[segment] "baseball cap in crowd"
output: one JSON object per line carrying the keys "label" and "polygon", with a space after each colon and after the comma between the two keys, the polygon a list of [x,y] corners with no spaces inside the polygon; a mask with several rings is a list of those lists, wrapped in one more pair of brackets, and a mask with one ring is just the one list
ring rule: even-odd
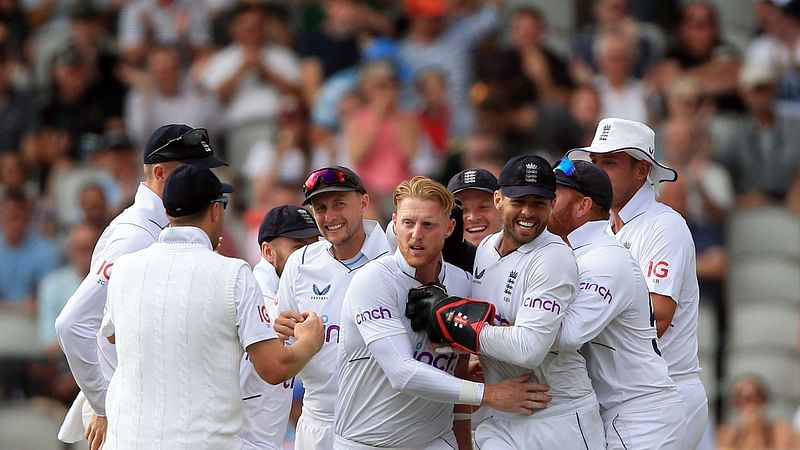
{"label": "baseball cap in crowd", "polygon": [[589,154],[608,154],[623,151],[635,159],[649,162],[651,166],[651,181],[656,182],[668,181],[672,182],[677,180],[677,172],[655,159],[655,134],[653,130],[644,124],[636,121],[616,118],[605,118],[598,124],[594,138],[590,146],[571,150],[566,154],[570,159],[589,160]]}
{"label": "baseball cap in crowd", "polygon": [[355,191],[366,195],[366,190],[360,178],[350,169],[343,166],[333,166],[315,170],[308,176],[303,185],[303,189],[305,198],[303,204],[309,204],[313,196],[327,192],[342,192]]}
{"label": "baseball cap in crowd", "polygon": [[453,194],[470,189],[474,189],[490,193],[494,193],[499,187],[497,178],[490,172],[484,169],[466,169],[458,173],[451,178],[447,185],[447,189]]}
{"label": "baseball cap in crowd", "polygon": [[519,155],[508,161],[502,170],[499,179],[500,192],[507,197],[518,197],[528,195],[535,195],[549,199],[555,198],[556,184],[556,178],[551,166],[544,158],[534,155]]}
{"label": "baseball cap in crowd", "polygon": [[266,215],[259,228],[258,235],[258,243],[269,242],[278,237],[286,237],[298,239],[303,239],[313,237],[320,236],[319,230],[315,221],[308,211],[300,207],[288,205],[282,205],[271,209]]}
{"label": "baseball cap in crowd", "polygon": [[610,179],[604,170],[589,162],[585,161],[571,161],[567,157],[558,162],[554,170],[557,184],[565,186],[576,190],[590,198],[598,205],[607,210],[611,208],[613,196],[613,191]]}
{"label": "baseball cap in crowd", "polygon": [[231,185],[221,182],[209,168],[192,165],[187,165],[178,168],[171,173],[166,180],[162,195],[162,202],[169,217],[182,217],[198,213],[211,204],[217,202],[222,203],[226,208],[228,200],[223,194],[235,192]]}
{"label": "baseball cap in crowd", "polygon": [[214,156],[214,151],[210,145],[207,130],[200,128],[195,129],[184,124],[168,124],[160,127],[152,133],[145,146],[143,161],[145,165],[171,161],[180,161],[190,164],[208,168],[214,168],[228,164]]}

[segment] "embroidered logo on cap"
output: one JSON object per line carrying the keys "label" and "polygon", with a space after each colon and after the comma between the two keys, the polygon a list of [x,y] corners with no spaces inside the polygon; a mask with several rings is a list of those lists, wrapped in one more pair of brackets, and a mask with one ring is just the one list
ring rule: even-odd
{"label": "embroidered logo on cap", "polygon": [[311,225],[315,225],[314,219],[311,216],[305,209],[299,208],[298,207],[297,211],[303,218],[306,222],[307,223]]}
{"label": "embroidered logo on cap", "polygon": [[525,181],[531,183],[536,183],[538,180],[538,172],[539,168],[538,164],[532,163],[533,162],[525,164]]}
{"label": "embroidered logo on cap", "polygon": [[470,183],[475,183],[476,181],[476,171],[472,170],[471,170],[464,172],[463,176],[464,182],[465,183],[469,184]]}
{"label": "embroidered logo on cap", "polygon": [[606,124],[603,128],[600,137],[597,139],[600,141],[605,141],[608,139],[609,133],[610,135],[611,124]]}

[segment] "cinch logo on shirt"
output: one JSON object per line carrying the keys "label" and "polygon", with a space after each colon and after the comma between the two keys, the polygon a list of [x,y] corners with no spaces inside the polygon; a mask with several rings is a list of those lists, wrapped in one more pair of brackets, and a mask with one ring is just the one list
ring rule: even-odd
{"label": "cinch logo on shirt", "polygon": [[610,303],[613,298],[610,290],[604,286],[600,286],[599,284],[595,282],[591,279],[581,282],[579,286],[581,290],[593,291],[599,294],[605,300]]}
{"label": "cinch logo on shirt", "polygon": [[443,371],[452,373],[458,361],[458,355],[455,353],[435,354],[427,351],[421,351],[423,344],[418,341],[413,355],[414,359]]}
{"label": "cinch logo on shirt", "polygon": [[648,266],[647,277],[655,276],[657,278],[662,279],[667,277],[669,272],[669,263],[665,261],[660,261],[656,262],[654,261],[650,261]]}
{"label": "cinch logo on shirt", "polygon": [[[328,323],[330,318],[326,315],[322,315],[323,324],[325,337],[325,343],[334,342],[338,343],[339,341],[340,326],[336,324]],[[335,342],[334,339],[334,331],[335,333]]]}
{"label": "cinch logo on shirt", "polygon": [[311,295],[311,300],[327,300],[327,296],[331,288],[331,283],[321,289],[315,284],[312,284],[312,289],[315,295]]}
{"label": "cinch logo on shirt", "polygon": [[526,298],[523,303],[523,307],[528,307],[534,309],[544,310],[558,314],[560,314],[560,305],[556,301],[550,300],[544,300],[537,298],[533,299],[529,298]]}
{"label": "cinch logo on shirt", "polygon": [[365,311],[356,314],[355,317],[356,323],[360,325],[360,324],[365,323],[370,320],[375,320],[387,318],[392,318],[391,311],[383,307]]}
{"label": "cinch logo on shirt", "polygon": [[499,326],[507,326],[511,325],[510,321],[507,319],[503,317],[498,313],[496,313],[494,317],[494,319],[495,323],[492,325]]}

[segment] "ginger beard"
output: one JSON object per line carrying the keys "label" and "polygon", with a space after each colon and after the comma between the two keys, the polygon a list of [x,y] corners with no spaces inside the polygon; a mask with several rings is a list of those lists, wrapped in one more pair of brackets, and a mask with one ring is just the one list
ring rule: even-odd
{"label": "ginger beard", "polygon": [[423,200],[409,197],[401,199],[397,206],[397,211],[393,214],[393,218],[398,248],[408,264],[418,270],[428,268],[433,264],[438,264],[445,239],[451,235],[456,223],[438,202],[431,200]]}

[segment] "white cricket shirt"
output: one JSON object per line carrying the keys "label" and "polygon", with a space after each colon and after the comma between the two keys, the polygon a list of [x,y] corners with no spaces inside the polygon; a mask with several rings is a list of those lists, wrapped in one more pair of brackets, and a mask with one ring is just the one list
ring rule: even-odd
{"label": "white cricket shirt", "polygon": [[[332,421],[337,390],[336,369],[337,345],[340,340],[341,312],[346,290],[354,274],[360,268],[351,270],[332,255],[332,244],[323,240],[306,246],[293,252],[288,258],[280,280],[277,298],[278,302],[278,313],[287,310],[316,312],[324,322],[325,340],[322,348],[299,373],[305,388],[302,414],[321,421]],[[360,251],[366,256],[365,263],[388,253],[388,246],[385,235],[379,224],[373,221],[363,221],[367,237]]]}
{"label": "white cricket shirt", "polygon": [[[431,347],[426,331],[414,332],[405,313],[409,289],[422,285],[415,277],[416,270],[407,264],[399,251],[369,263],[353,278],[342,311],[342,344],[339,350],[339,393],[337,397],[335,428],[336,435],[366,445],[382,447],[420,448],[451,431],[453,422],[453,403],[443,403],[399,391],[392,386],[386,374],[371,354],[368,345],[384,337],[397,336],[407,339],[414,350],[413,359],[453,375],[459,356],[451,352],[439,354]],[[469,275],[461,269],[443,262],[438,278],[450,295],[468,297],[470,290]],[[461,379],[451,378],[454,383],[462,383]]]}
{"label": "white cricket shirt", "polygon": [[[536,239],[501,257],[497,249],[502,239],[502,231],[484,238],[477,250],[472,287],[472,298],[494,302],[496,309],[494,326],[485,327],[481,333],[481,352],[480,359],[486,383],[494,383],[532,372],[538,382],[549,385],[552,401],[546,409],[537,412],[533,417],[538,418],[560,415],[575,409],[578,403],[583,407],[583,401],[596,403],[584,359],[577,350],[559,351],[557,338],[563,318],[578,289],[577,265],[572,250],[559,238],[545,229]],[[509,415],[490,408],[487,414]]]}
{"label": "white cricket shirt", "polygon": [[[265,449],[278,450],[282,449],[292,402],[292,389],[294,378],[277,385],[272,385],[266,382],[259,376],[246,354],[242,359],[240,369],[242,399],[244,407],[244,421],[241,429],[237,434],[237,438],[242,441],[245,449]],[[279,278],[274,267],[264,257],[253,269],[253,274],[263,294],[263,304],[258,305],[260,315],[270,324],[277,316],[275,299],[279,284]]]}
{"label": "white cricket shirt", "polygon": [[105,415],[105,399],[108,383],[117,365],[115,345],[109,343],[105,337],[98,335],[106,303],[107,285],[114,264],[120,256],[146,248],[153,244],[168,223],[162,202],[158,195],[141,183],[135,195],[134,203],[115,218],[102,233],[93,251],[90,271],[67,303],[55,322],[59,343],[66,356],[73,376],[95,412],[100,415]]}
{"label": "white cricket shirt", "polygon": [[656,329],[651,319],[652,309],[646,284],[637,263],[619,242],[605,232],[609,221],[593,221],[583,225],[568,235],[568,240],[575,253],[579,274],[579,292],[567,310],[563,321],[559,343],[559,351],[574,350],[583,347],[581,351],[586,360],[588,372],[602,409],[610,409],[625,401],[670,390],[677,399],[678,392],[668,374],[667,364],[659,353],[656,342]]}
{"label": "white cricket shirt", "polygon": [[[696,271],[695,249],[692,237],[684,219],[673,209],[656,201],[654,188],[646,182],[618,214],[625,225],[614,235],[633,256],[643,273],[650,292],[671,297],[677,304],[671,325],[657,342],[669,369],[669,376],[673,378],[700,372],[698,357],[697,325],[699,302],[699,289]],[[613,235],[610,224],[607,231]]]}

